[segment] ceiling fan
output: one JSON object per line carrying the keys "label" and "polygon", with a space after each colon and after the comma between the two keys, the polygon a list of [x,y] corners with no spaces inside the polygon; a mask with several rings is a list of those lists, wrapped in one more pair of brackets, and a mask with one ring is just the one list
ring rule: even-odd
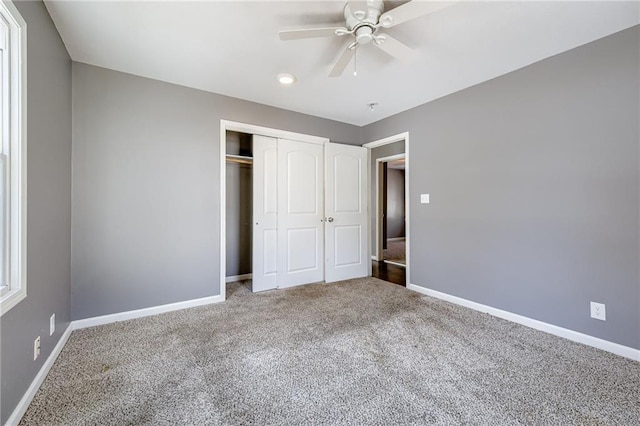
{"label": "ceiling fan", "polygon": [[384,2],[380,0],[367,0],[365,1],[351,1],[346,4],[344,10],[345,26],[337,27],[312,28],[292,30],[284,30],[279,32],[280,39],[284,41],[310,38],[334,36],[349,38],[349,43],[329,74],[329,77],[337,77],[341,75],[355,54],[358,47],[371,43],[393,57],[405,61],[411,60],[415,52],[409,47],[387,34],[379,32],[382,28],[390,28],[408,21],[431,13],[448,6],[452,2],[410,1],[388,11],[384,12]]}

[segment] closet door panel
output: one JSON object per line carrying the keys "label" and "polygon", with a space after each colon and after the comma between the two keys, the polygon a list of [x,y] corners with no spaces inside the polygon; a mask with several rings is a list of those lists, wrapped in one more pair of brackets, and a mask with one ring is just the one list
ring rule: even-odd
{"label": "closet door panel", "polygon": [[278,206],[278,287],[288,287],[324,280],[323,250],[324,246],[323,235],[324,230],[323,219],[324,208],[323,201],[324,172],[323,167],[323,146],[315,144],[278,139],[278,187],[279,191]]}
{"label": "closet door panel", "polygon": [[[318,233],[316,228],[299,228],[297,229],[289,229],[287,233],[287,239],[286,246],[290,248],[287,252],[287,273],[318,270],[317,256],[318,238]],[[295,249],[299,247],[306,247],[300,251]]]}
{"label": "closet door panel", "polygon": [[255,135],[253,139],[253,218],[254,226],[252,272],[252,290],[256,292],[277,288],[278,234],[277,230],[278,198],[278,173],[277,138]]}
{"label": "closet door panel", "polygon": [[326,181],[325,207],[328,220],[325,225],[326,263],[325,276],[326,282],[331,282],[367,276],[369,269],[368,230],[367,175],[367,152],[366,148],[345,145],[328,143],[325,147]]}
{"label": "closet door panel", "polygon": [[287,208],[286,210],[289,215],[311,215],[319,213],[319,195],[317,190],[318,172],[318,158],[312,153],[300,151],[294,151],[288,153],[286,157],[286,167],[287,185],[286,190],[287,194]]}

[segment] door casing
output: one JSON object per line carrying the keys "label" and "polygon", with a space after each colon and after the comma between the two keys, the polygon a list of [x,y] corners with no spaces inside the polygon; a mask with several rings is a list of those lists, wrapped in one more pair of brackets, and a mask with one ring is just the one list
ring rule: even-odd
{"label": "door casing", "polygon": [[[225,171],[226,167],[226,135],[227,131],[233,131],[281,139],[285,139],[321,145],[325,148],[329,142],[329,138],[308,135],[293,132],[226,120],[221,120],[220,125],[220,166],[221,170],[220,179],[220,204],[221,208],[220,217],[220,296],[226,301],[226,253],[225,249],[226,245],[226,175]],[[324,251],[322,252],[323,270],[323,279],[326,279],[326,257]],[[367,240],[369,240],[370,231],[369,228],[369,221],[367,220],[364,231]],[[364,202],[367,209],[367,216],[370,216],[370,200]],[[367,176],[370,176],[368,156],[367,157]],[[371,267],[370,262],[367,262],[369,276],[371,273]],[[362,254],[368,259],[369,252]],[[322,208],[324,214],[324,201]],[[366,246],[371,245],[365,241]],[[365,195],[365,201],[369,197]],[[323,201],[325,195],[323,192]]]}
{"label": "door casing", "polygon": [[[407,286],[411,284],[410,273],[410,243],[411,239],[410,226],[410,204],[411,199],[410,184],[410,137],[409,132],[404,132],[398,134],[374,141],[364,144],[363,147],[368,148],[369,154],[368,164],[371,164],[371,149],[381,146],[397,142],[404,141],[405,147],[404,153],[405,163],[405,222],[406,244],[406,282]],[[378,218],[374,203],[376,201],[370,200],[369,214]],[[376,172],[369,167],[369,176],[367,180],[371,186],[372,174]],[[370,252],[371,254],[375,243],[372,239],[370,242]],[[372,260],[377,260],[378,251],[376,249],[376,255],[372,255]],[[371,264],[369,270],[369,275],[371,275]],[[372,216],[369,219],[371,223]],[[371,192],[371,187],[368,191]]]}

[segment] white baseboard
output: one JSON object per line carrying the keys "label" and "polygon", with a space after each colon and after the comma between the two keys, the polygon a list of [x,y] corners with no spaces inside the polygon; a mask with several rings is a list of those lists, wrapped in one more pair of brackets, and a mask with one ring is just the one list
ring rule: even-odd
{"label": "white baseboard", "polygon": [[94,317],[73,321],[72,325],[74,330],[122,321],[154,315],[187,308],[217,303],[224,302],[224,297],[220,295],[194,299],[175,303],[162,305],[146,308]]}
{"label": "white baseboard", "polygon": [[405,241],[406,239],[406,237],[394,237],[392,238],[387,238],[387,241],[393,241],[391,242],[398,241]]}
{"label": "white baseboard", "polygon": [[406,264],[401,263],[399,262],[388,260],[384,260],[384,262],[390,264],[398,266],[405,268],[406,268]]}
{"label": "white baseboard", "polygon": [[516,314],[471,301],[455,296],[418,286],[414,284],[408,284],[407,288],[425,295],[429,296],[485,313],[520,324],[525,326],[593,347],[625,357],[636,361],[640,361],[640,350],[625,346],[589,335],[571,330]]}
{"label": "white baseboard", "polygon": [[67,327],[58,341],[58,342],[46,360],[38,373],[12,413],[5,424],[5,426],[17,426],[23,416],[47,375],[66,343],[73,329],[73,325],[71,322]]}
{"label": "white baseboard", "polygon": [[245,274],[232,276],[227,276],[225,280],[226,280],[226,283],[235,282],[239,281],[252,279],[252,275],[250,272],[249,274]]}

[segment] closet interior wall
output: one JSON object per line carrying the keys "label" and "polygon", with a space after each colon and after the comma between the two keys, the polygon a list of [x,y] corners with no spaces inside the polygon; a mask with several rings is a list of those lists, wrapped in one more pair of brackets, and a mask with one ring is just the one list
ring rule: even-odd
{"label": "closet interior wall", "polygon": [[226,277],[235,277],[252,274],[252,220],[253,198],[253,168],[251,159],[253,155],[253,135],[239,132],[226,131],[226,151],[227,155],[226,168]]}

